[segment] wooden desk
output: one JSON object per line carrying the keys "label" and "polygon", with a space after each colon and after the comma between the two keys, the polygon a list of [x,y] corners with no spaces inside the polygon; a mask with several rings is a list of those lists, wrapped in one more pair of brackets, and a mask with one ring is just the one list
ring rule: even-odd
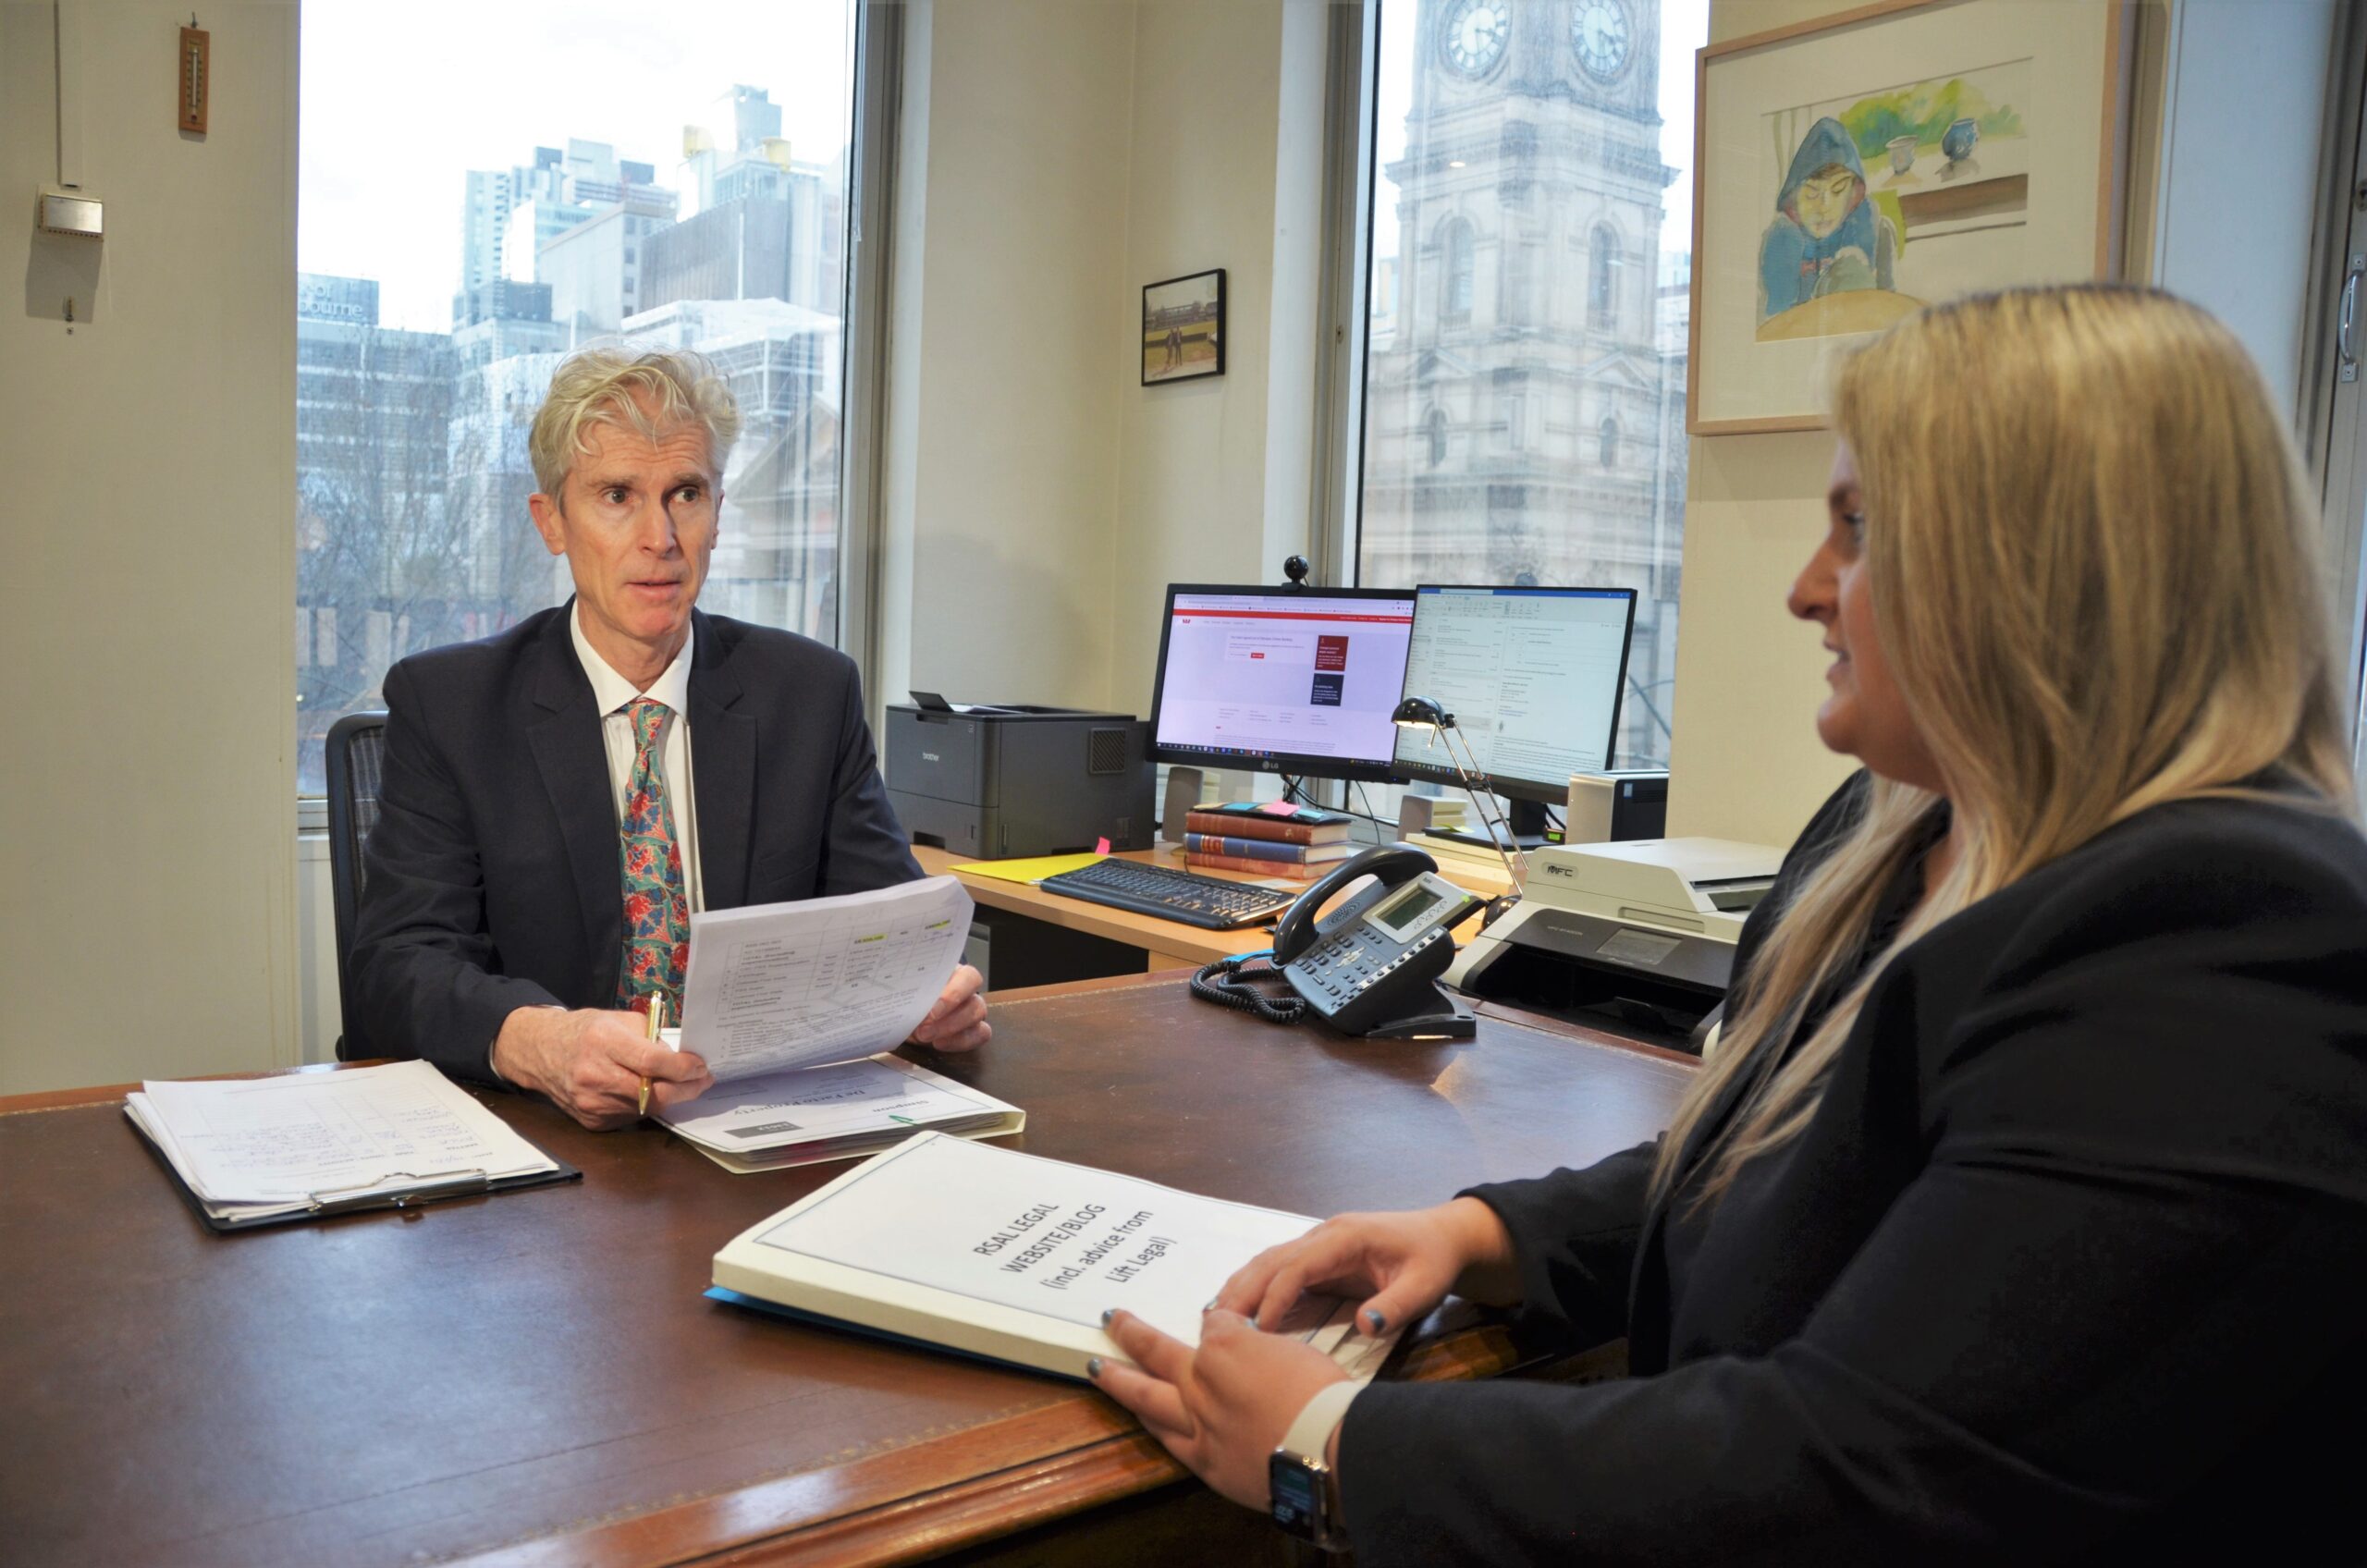
{"label": "wooden desk", "polygon": [[[1228,931],[1211,930],[1046,892],[1039,888],[956,869],[971,857],[916,844],[912,851],[928,875],[950,873],[967,888],[978,903],[1147,950],[1148,971],[1200,966],[1237,953],[1260,951],[1271,945],[1269,925]],[[1447,879],[1486,898],[1495,898],[1512,886],[1501,870],[1461,860],[1441,862],[1441,872]],[[1152,851],[1125,852],[1117,858],[1164,865],[1237,882],[1259,880],[1246,875],[1189,867],[1180,848],[1162,846]],[[1458,941],[1466,940],[1477,928],[1477,917],[1455,934]]]}
{"label": "wooden desk", "polygon": [[[588,1564],[813,1562],[1288,1562],[1286,1542],[1188,1479],[1115,1407],[1082,1386],[787,1323],[703,1300],[714,1251],[738,1231],[810,1191],[843,1166],[735,1178],[656,1128],[591,1135],[540,1101],[488,1093],[495,1112],[585,1175],[578,1183],[218,1237],[200,1226],[121,1112],[116,1089],[0,1099],[0,1543],[10,1564]],[[1312,1213],[1434,1202],[1464,1184],[1590,1161],[1662,1126],[1690,1070],[1664,1055],[1486,1018],[1475,1044],[1371,1046],[1263,1023],[1192,1000],[1174,976],[1110,980],[995,998],[996,1040],[976,1057],[931,1063],[1029,1109],[1028,1151],[1120,1170],[1202,1193]],[[1503,1330],[1432,1323],[1392,1376],[1485,1376],[1516,1358]]]}

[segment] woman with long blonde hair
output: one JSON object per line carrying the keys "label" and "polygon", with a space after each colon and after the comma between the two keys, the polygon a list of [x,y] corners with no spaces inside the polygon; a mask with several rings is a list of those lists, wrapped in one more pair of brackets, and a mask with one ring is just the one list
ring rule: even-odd
{"label": "woman with long blonde hair", "polygon": [[[2317,511],[2274,400],[2234,337],[2203,312],[2157,292],[2092,286],[2010,291],[1921,311],[1845,361],[1837,374],[1828,529],[1788,600],[1834,654],[1819,735],[1865,766],[1809,822],[1738,949],[1724,1042],[1659,1141],[1581,1170],[1480,1187],[1429,1211],[1343,1216],[1256,1260],[1226,1285],[1194,1352],[1120,1313],[1098,1383],[1225,1495],[1263,1506],[1273,1449],[1313,1443],[1332,1522],[1363,1562],[1948,1562],[2289,1555],[2341,1520],[2367,1366],[2367,868],[2319,579]],[[1523,1310],[1579,1341],[1627,1336],[1631,1376],[1610,1385],[1339,1386],[1332,1363],[1268,1327],[1306,1289],[1357,1296],[1371,1326],[1412,1323],[1451,1292]]]}

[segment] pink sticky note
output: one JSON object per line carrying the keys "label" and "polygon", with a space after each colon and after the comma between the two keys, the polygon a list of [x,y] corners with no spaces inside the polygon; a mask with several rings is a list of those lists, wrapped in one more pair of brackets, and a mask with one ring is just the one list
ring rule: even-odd
{"label": "pink sticky note", "polygon": [[1098,839],[1096,848],[1096,853],[1106,854],[1111,853],[1111,846],[1110,841],[1105,836]]}
{"label": "pink sticky note", "polygon": [[1294,803],[1278,801],[1261,805],[1258,809],[1261,813],[1288,816],[1296,815],[1298,808]]}

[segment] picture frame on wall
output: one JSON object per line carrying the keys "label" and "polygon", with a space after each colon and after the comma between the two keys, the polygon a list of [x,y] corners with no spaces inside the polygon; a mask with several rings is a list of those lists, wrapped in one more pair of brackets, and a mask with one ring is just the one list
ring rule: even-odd
{"label": "picture frame on wall", "polygon": [[2116,276],[2124,163],[2129,20],[2128,0],[1883,0],[1846,13],[1708,45],[1696,55],[1696,151],[1687,385],[1687,433],[1709,435],[1821,428],[1833,359],[1923,304],[2002,288]]}
{"label": "picture frame on wall", "polygon": [[1141,384],[1145,386],[1224,374],[1225,368],[1225,271],[1220,267],[1145,286],[1142,292]]}

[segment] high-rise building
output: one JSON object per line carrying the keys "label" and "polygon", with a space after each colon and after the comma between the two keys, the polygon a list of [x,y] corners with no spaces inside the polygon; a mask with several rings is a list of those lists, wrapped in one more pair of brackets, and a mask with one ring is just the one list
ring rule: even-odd
{"label": "high-rise building", "polygon": [[546,273],[546,253],[572,231],[615,213],[628,213],[634,221],[624,228],[595,238],[578,251],[563,251],[557,264],[569,294],[556,308],[561,321],[580,309],[613,330],[616,321],[637,306],[637,287],[627,288],[623,276],[624,251],[651,230],[671,222],[680,205],[675,191],[655,184],[654,165],[618,158],[609,143],[570,139],[563,150],[538,146],[532,165],[466,174],[460,287],[456,298],[501,278],[519,283],[559,282]]}
{"label": "high-rise building", "polygon": [[1627,756],[1666,758],[1666,726],[1648,694],[1672,680],[1682,508],[1669,506],[1670,386],[1676,387],[1675,451],[1682,453],[1683,350],[1664,352],[1659,325],[1658,239],[1671,171],[1658,156],[1659,0],[1419,0],[1404,155],[1386,170],[1397,190],[1398,257],[1389,272],[1393,316],[1374,325],[1367,393],[1367,459],[1361,533],[1366,582],[1488,582],[1637,587],[1640,594],[1620,749]]}
{"label": "high-rise building", "polygon": [[[442,613],[455,556],[449,536],[448,428],[456,366],[451,340],[445,336],[380,327],[374,280],[300,274],[297,337],[298,603],[296,649],[300,752],[308,770],[318,768],[320,737],[335,716],[370,703],[387,663],[410,649],[450,640]],[[317,790],[322,782],[309,771],[300,782]]]}
{"label": "high-rise building", "polygon": [[724,514],[702,602],[718,612],[767,622],[829,629],[835,626],[839,535],[840,321],[834,316],[771,298],[742,300],[681,301],[646,312],[627,323],[622,338],[629,349],[693,349],[706,358],[732,388],[742,429],[723,477]]}
{"label": "high-rise building", "polygon": [[836,314],[843,298],[842,246],[846,174],[842,157],[837,165],[795,162],[779,132],[781,115],[764,89],[741,85],[720,95],[709,110],[708,124],[685,126],[683,182],[696,214],[655,239],[643,296],[644,309],[686,300],[771,298]]}

